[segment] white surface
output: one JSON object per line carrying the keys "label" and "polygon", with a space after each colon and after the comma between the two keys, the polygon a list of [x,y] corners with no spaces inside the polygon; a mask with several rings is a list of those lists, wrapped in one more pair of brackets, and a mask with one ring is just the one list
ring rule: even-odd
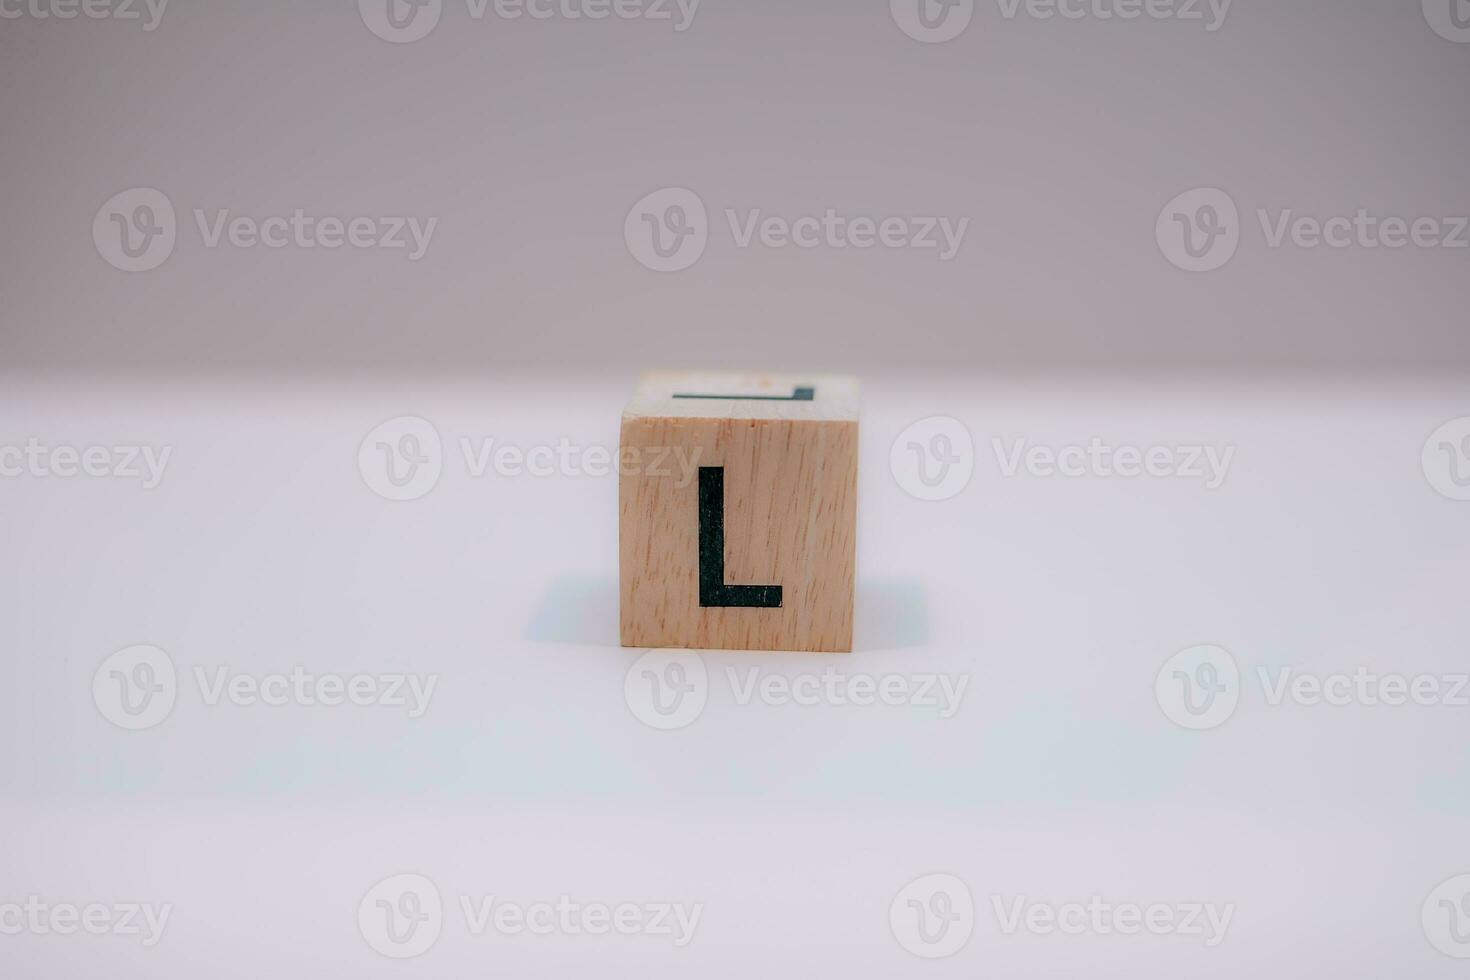
{"label": "white surface", "polygon": [[[0,443],[172,445],[164,482],[19,477],[0,480],[7,684],[0,686],[0,901],[169,902],[175,909],[156,948],[122,936],[0,936],[0,972],[14,977],[831,976],[1461,976],[1465,965],[1434,950],[1420,924],[1421,905],[1440,882],[1470,870],[1468,707],[1269,706],[1256,668],[1445,674],[1465,671],[1470,505],[1436,494],[1419,465],[1428,434],[1470,409],[1463,387],[972,385],[944,389],[864,378],[858,652],[849,658],[708,653],[708,706],[688,728],[660,732],[642,724],[624,700],[625,677],[640,653],[615,646],[616,486],[614,478],[470,476],[458,440],[613,446],[629,387],[549,378],[483,391],[422,387],[5,386],[0,397]],[[1233,444],[1236,457],[1220,490],[1179,479],[1002,478],[989,440],[1025,437],[1037,443]],[[469,935],[460,897],[703,903],[699,931],[684,950],[662,937]],[[438,689],[421,719],[391,708],[205,705],[191,674],[195,666],[256,675],[299,665],[313,672],[437,673]],[[1002,934],[991,898],[1234,904],[1234,920],[1216,948],[1190,937]],[[952,674],[971,678],[961,709],[737,704],[725,668],[791,675],[832,666],[845,674]],[[377,881],[403,871],[429,876],[446,901],[442,936],[421,959],[398,963],[375,954],[357,930],[357,904]],[[1229,649],[1244,677],[1238,710],[1221,728],[1195,732],[1173,725],[1154,700],[1155,673],[1176,651],[1207,642]],[[92,699],[93,674],[110,653],[140,642],[164,648],[179,669],[178,704],[163,724],[132,733],[107,722]],[[955,499],[925,503],[903,492],[888,468],[894,437],[930,415],[963,419],[978,446],[973,482]],[[958,876],[975,897],[974,939],[948,960],[915,959],[889,930],[889,905],[909,881],[932,872]],[[431,420],[444,442],[441,480],[417,501],[388,502],[357,472],[359,442],[382,421],[407,414]]]}

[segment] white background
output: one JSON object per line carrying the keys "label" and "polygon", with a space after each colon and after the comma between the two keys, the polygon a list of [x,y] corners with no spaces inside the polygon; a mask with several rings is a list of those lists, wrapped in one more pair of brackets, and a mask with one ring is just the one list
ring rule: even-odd
{"label": "white background", "polygon": [[[862,432],[857,653],[844,657],[708,653],[709,705],[690,727],[661,733],[643,725],[624,702],[624,677],[640,653],[616,645],[616,479],[469,476],[458,440],[614,446],[626,384],[551,377],[481,385],[15,384],[0,396],[0,443],[172,445],[165,480],[151,492],[126,479],[0,479],[5,683],[0,689],[0,901],[172,902],[172,919],[156,948],[125,937],[0,936],[7,976],[709,976],[1197,976],[1461,976],[1465,967],[1430,947],[1419,907],[1439,882],[1469,870],[1467,707],[1267,706],[1255,670],[1463,673],[1470,506],[1436,494],[1420,468],[1421,447],[1437,425],[1470,412],[1463,388],[1389,385],[911,383],[867,377]],[[457,898],[492,895],[524,904],[565,894],[581,902],[681,901],[705,906],[695,941],[678,951],[666,937],[469,936]],[[1237,447],[1226,485],[1210,492],[1194,480],[1001,477],[991,438],[1059,446],[1096,437],[1121,445],[1197,443]],[[440,684],[422,719],[393,708],[204,705],[191,668],[260,674],[300,665],[314,672],[434,672]],[[1086,901],[1095,894],[1111,901],[1235,904],[1226,941],[1208,950],[1198,937],[1002,935],[991,900]],[[724,671],[968,674],[962,709],[950,720],[927,708],[737,705]],[[356,929],[357,903],[378,880],[403,871],[428,875],[446,901],[443,936],[421,959],[396,963],[373,952]],[[1203,642],[1226,646],[1242,669],[1241,705],[1222,728],[1194,733],[1173,725],[1154,700],[1155,673],[1174,652]],[[164,648],[180,670],[179,702],[161,726],[127,733],[104,719],[90,695],[94,670],[114,651],[139,642]],[[975,479],[957,498],[925,503],[905,494],[887,465],[892,440],[911,423],[938,414],[964,420],[977,444]],[[948,960],[916,960],[891,935],[888,904],[911,879],[941,871],[966,881],[977,908],[973,939]],[[357,470],[358,443],[374,426],[402,414],[429,418],[444,440],[443,477],[426,497],[398,504],[376,496]]]}

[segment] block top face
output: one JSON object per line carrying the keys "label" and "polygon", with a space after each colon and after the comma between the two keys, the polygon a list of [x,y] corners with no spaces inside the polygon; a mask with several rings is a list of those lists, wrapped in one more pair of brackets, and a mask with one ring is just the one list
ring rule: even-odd
{"label": "block top face", "polygon": [[858,382],[852,377],[821,374],[778,374],[723,372],[661,372],[643,376],[623,415],[624,420],[642,418],[733,419],[788,421],[858,421]]}

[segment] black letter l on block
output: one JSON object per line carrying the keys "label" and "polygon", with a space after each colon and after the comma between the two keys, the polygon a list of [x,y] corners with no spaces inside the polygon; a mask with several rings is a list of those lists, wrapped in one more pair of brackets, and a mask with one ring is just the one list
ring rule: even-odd
{"label": "black letter l on block", "polygon": [[782,586],[728,585],[724,583],[724,467],[700,467],[698,495],[699,547],[699,605],[705,607],[778,608],[782,606]]}

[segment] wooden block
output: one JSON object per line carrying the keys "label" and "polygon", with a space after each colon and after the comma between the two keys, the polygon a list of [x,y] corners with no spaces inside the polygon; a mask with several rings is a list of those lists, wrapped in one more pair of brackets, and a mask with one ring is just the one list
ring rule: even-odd
{"label": "wooden block", "polygon": [[624,646],[845,652],[852,650],[855,568],[858,389],[854,379],[830,376],[687,373],[650,375],[643,380],[622,417],[620,460],[620,632]]}

